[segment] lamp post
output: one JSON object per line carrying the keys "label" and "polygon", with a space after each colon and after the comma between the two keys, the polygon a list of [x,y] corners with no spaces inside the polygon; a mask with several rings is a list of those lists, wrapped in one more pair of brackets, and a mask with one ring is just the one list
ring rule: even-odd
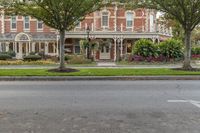
{"label": "lamp post", "polygon": [[90,27],[88,26],[86,30],[87,36],[88,46],[86,52],[87,50],[87,59],[90,59],[90,43],[89,45],[90,41],[89,35],[90,33]]}

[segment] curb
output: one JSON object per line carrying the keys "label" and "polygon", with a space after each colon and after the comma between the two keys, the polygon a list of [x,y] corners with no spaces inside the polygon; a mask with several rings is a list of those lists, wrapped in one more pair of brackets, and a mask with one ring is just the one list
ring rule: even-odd
{"label": "curb", "polygon": [[108,80],[119,81],[119,80],[124,81],[128,81],[145,80],[200,80],[200,76],[73,76],[75,77],[69,76],[53,76],[55,77],[47,76],[2,76],[1,78],[0,76],[0,81],[90,81],[99,80],[104,81]]}

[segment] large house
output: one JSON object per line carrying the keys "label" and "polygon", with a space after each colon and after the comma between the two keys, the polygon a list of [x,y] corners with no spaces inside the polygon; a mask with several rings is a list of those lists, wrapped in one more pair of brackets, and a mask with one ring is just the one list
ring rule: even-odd
{"label": "large house", "polygon": [[[85,20],[79,23],[74,30],[66,33],[65,52],[69,54],[81,54],[80,42],[88,37],[88,28],[90,29],[89,34],[90,40],[94,40],[99,41],[100,48],[94,52],[95,60],[109,60],[116,61],[118,55],[123,58],[126,55],[131,52],[132,46],[136,40],[143,38],[151,39],[153,41],[159,42],[168,38],[172,36],[171,29],[168,29],[163,26],[157,24],[156,17],[157,12],[155,10],[145,9],[129,10],[125,10],[123,6],[119,4],[115,3],[111,6],[102,8],[102,10],[92,13],[86,16]],[[39,21],[32,17],[26,16],[4,16],[4,11],[2,8],[1,12],[0,23],[0,51],[16,51],[16,59],[22,59],[24,55],[28,55],[30,52],[34,52],[38,53],[43,51],[45,55],[54,56],[59,56],[59,35],[57,31],[43,24],[42,21]]]}

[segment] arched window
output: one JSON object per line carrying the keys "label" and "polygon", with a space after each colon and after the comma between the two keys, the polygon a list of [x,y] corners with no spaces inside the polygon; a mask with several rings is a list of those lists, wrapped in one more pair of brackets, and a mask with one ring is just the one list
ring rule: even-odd
{"label": "arched window", "polygon": [[126,27],[128,28],[132,28],[133,26],[133,12],[127,12],[126,15]]}
{"label": "arched window", "polygon": [[109,25],[109,12],[105,11],[103,12],[102,13],[102,27],[108,27]]}

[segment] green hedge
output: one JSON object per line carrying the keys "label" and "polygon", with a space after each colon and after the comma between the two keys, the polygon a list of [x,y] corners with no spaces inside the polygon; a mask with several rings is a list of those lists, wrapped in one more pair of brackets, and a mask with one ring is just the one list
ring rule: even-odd
{"label": "green hedge", "polygon": [[2,54],[1,52],[0,56],[0,60],[4,60],[13,59],[11,58],[13,57],[8,54]]}
{"label": "green hedge", "polygon": [[192,49],[192,55],[200,55],[200,47],[195,47],[193,48]]}
{"label": "green hedge", "polygon": [[43,58],[39,55],[27,55],[29,56],[24,56],[23,60],[24,58],[24,61],[37,61],[42,59]]}

